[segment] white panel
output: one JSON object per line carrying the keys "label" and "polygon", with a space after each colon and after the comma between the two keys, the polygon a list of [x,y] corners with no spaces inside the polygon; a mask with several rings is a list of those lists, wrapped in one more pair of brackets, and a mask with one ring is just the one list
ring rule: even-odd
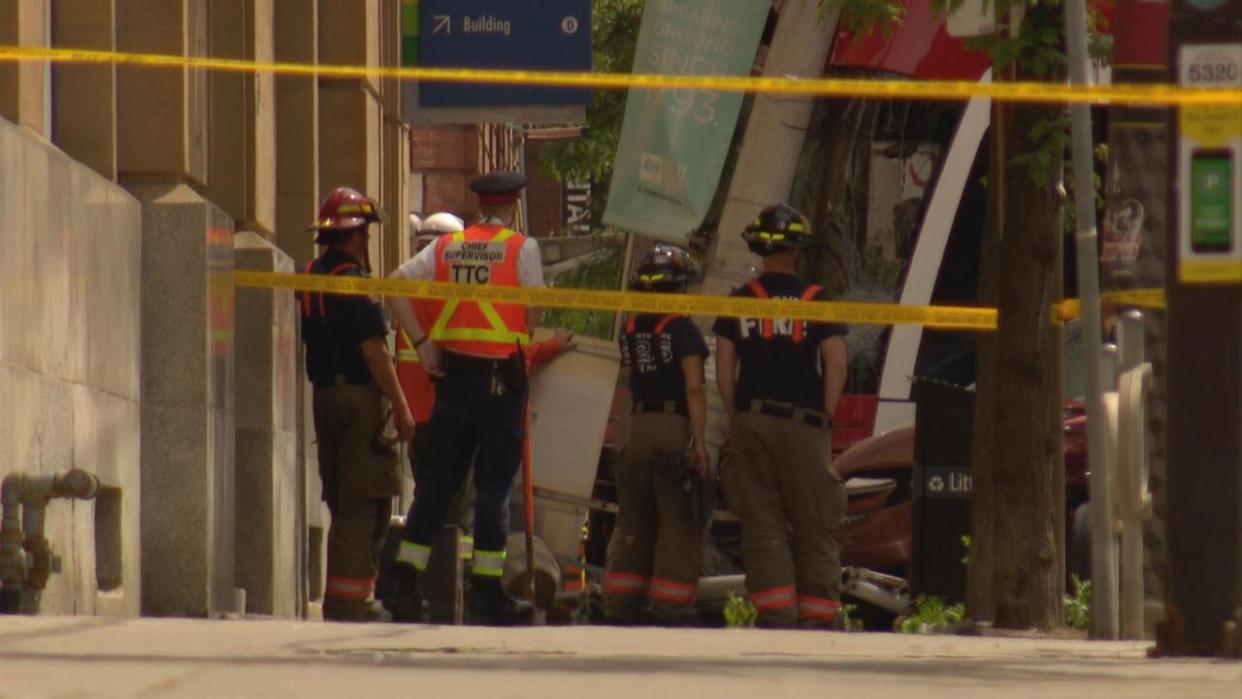
{"label": "white panel", "polygon": [[[980,145],[990,123],[990,99],[974,98],[968,104],[945,160],[923,222],[910,268],[900,300],[903,305],[927,305],[930,301],[962,195]],[[910,378],[913,374],[922,336],[922,326],[896,326],[892,334],[885,359],[879,394],[882,399],[907,400],[910,393]],[[990,71],[982,77],[982,82],[990,82]],[[876,431],[881,430],[881,422],[877,418]]]}

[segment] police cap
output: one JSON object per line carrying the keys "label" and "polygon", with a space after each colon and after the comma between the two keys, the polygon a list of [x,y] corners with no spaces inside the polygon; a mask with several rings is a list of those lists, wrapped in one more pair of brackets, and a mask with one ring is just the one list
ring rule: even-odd
{"label": "police cap", "polygon": [[522,173],[513,171],[501,170],[478,176],[471,181],[470,187],[479,197],[480,205],[502,205],[515,202],[519,197],[519,193],[525,186],[528,178]]}

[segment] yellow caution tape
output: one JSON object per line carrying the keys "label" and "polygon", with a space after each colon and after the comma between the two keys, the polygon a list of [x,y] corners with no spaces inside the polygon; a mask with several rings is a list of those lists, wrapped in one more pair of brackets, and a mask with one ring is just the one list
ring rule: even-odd
{"label": "yellow caution tape", "polygon": [[[1167,309],[1165,290],[1157,288],[1105,292],[1101,295],[1102,301],[1120,306],[1135,307],[1162,311]],[[1067,299],[1054,306],[1054,322],[1064,323],[1082,317],[1082,303],[1080,299]]]}
{"label": "yellow caution tape", "polygon": [[1120,305],[1144,308],[1155,310],[1167,310],[1167,303],[1165,290],[1157,288],[1140,289],[1106,292],[1101,296],[1104,300]]}
{"label": "yellow caution tape", "polygon": [[912,324],[941,329],[988,331],[997,327],[996,309],[843,302],[827,302],[638,292],[455,284],[420,280],[382,279],[306,274],[238,271],[233,274],[237,287],[306,291],[358,295],[446,300],[483,301],[575,309],[745,318],[786,319],[857,324]]}
{"label": "yellow caution tape", "polygon": [[604,89],[685,89],[770,94],[888,99],[959,100],[982,97],[1009,102],[1119,104],[1190,106],[1242,104],[1242,88],[1194,88],[1165,84],[1070,85],[1065,83],[883,80],[859,79],[647,74],[621,74],[609,73],[332,65],[254,61],[221,58],[4,45],[0,47],[0,62],[35,62],[132,65],[148,67],[205,69],[216,71],[314,76],[322,78],[389,78],[402,80]]}
{"label": "yellow caution tape", "polygon": [[1063,324],[1079,318],[1082,313],[1082,304],[1080,299],[1066,299],[1054,305],[1053,312],[1053,322],[1057,324]]}

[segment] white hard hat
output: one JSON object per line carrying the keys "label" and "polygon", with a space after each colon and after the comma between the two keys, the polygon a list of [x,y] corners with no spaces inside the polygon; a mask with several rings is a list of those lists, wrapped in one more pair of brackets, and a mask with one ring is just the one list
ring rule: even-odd
{"label": "white hard hat", "polygon": [[450,213],[445,212],[441,212],[430,215],[422,224],[421,233],[426,234],[437,234],[461,232],[465,229],[464,222],[462,219]]}

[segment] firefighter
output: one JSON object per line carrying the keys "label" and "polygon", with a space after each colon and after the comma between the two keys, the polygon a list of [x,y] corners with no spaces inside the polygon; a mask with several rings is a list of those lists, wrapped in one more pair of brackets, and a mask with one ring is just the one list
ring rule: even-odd
{"label": "firefighter", "polygon": [[[841,570],[836,531],[843,521],[846,499],[841,478],[831,466],[831,417],[843,390],[846,373],[846,326],[784,319],[720,318],[714,323],[718,388],[729,415],[732,457],[723,474],[725,494],[741,523],[746,585],[758,613],[758,624],[769,627],[837,628]],[[822,288],[796,277],[795,266],[812,233],[806,217],[783,203],[764,209],[742,234],[750,250],[762,258],[762,274],[734,291],[732,296],[810,301],[828,299]]]}
{"label": "firefighter", "polygon": [[[620,341],[623,362],[629,369],[633,407],[626,455],[616,475],[619,509],[616,528],[609,543],[604,588],[604,612],[609,624],[636,624],[649,602],[651,619],[657,624],[682,625],[695,621],[694,604],[701,567],[704,529],[707,522],[703,480],[711,478],[706,445],[706,402],[704,360],[710,354],[702,334],[688,316],[643,314],[630,316]],[[629,285],[632,290],[664,292],[684,291],[688,282],[697,275],[697,268],[685,250],[669,245],[657,245],[640,263]]]}
{"label": "firefighter", "polygon": [[[415,621],[421,610],[417,576],[428,564],[432,539],[446,520],[453,498],[474,460],[475,494],[474,545],[469,613],[472,623],[496,625],[530,623],[534,607],[510,597],[501,582],[507,537],[509,492],[523,456],[527,369],[524,349],[539,318],[538,309],[517,304],[457,300],[429,302],[428,312],[409,319],[411,339],[427,372],[436,379],[436,401],[429,424],[428,462],[420,467],[418,488],[392,574],[398,616]],[[511,229],[525,176],[515,172],[495,172],[473,179],[471,187],[479,196],[481,222],[462,232],[445,235],[401,266],[394,276],[478,285],[543,286],[542,264],[537,242]]]}
{"label": "firefighter", "polygon": [[[384,536],[391,512],[391,498],[400,493],[399,459],[395,444],[413,436],[415,420],[401,391],[387,347],[387,327],[381,306],[367,297],[303,292],[301,296],[303,336],[307,349],[306,369],[313,388],[313,414],[323,492],[331,517],[324,610],[325,620],[372,621],[385,619],[385,612],[371,599],[377,572],[377,543]],[[308,229],[317,232],[316,242],[324,247],[322,255],[307,265],[306,273],[356,277],[367,277],[368,226],[381,220],[375,202],[355,190],[339,187],[323,200],[316,222]],[[395,435],[385,434],[389,406],[395,423]]]}

